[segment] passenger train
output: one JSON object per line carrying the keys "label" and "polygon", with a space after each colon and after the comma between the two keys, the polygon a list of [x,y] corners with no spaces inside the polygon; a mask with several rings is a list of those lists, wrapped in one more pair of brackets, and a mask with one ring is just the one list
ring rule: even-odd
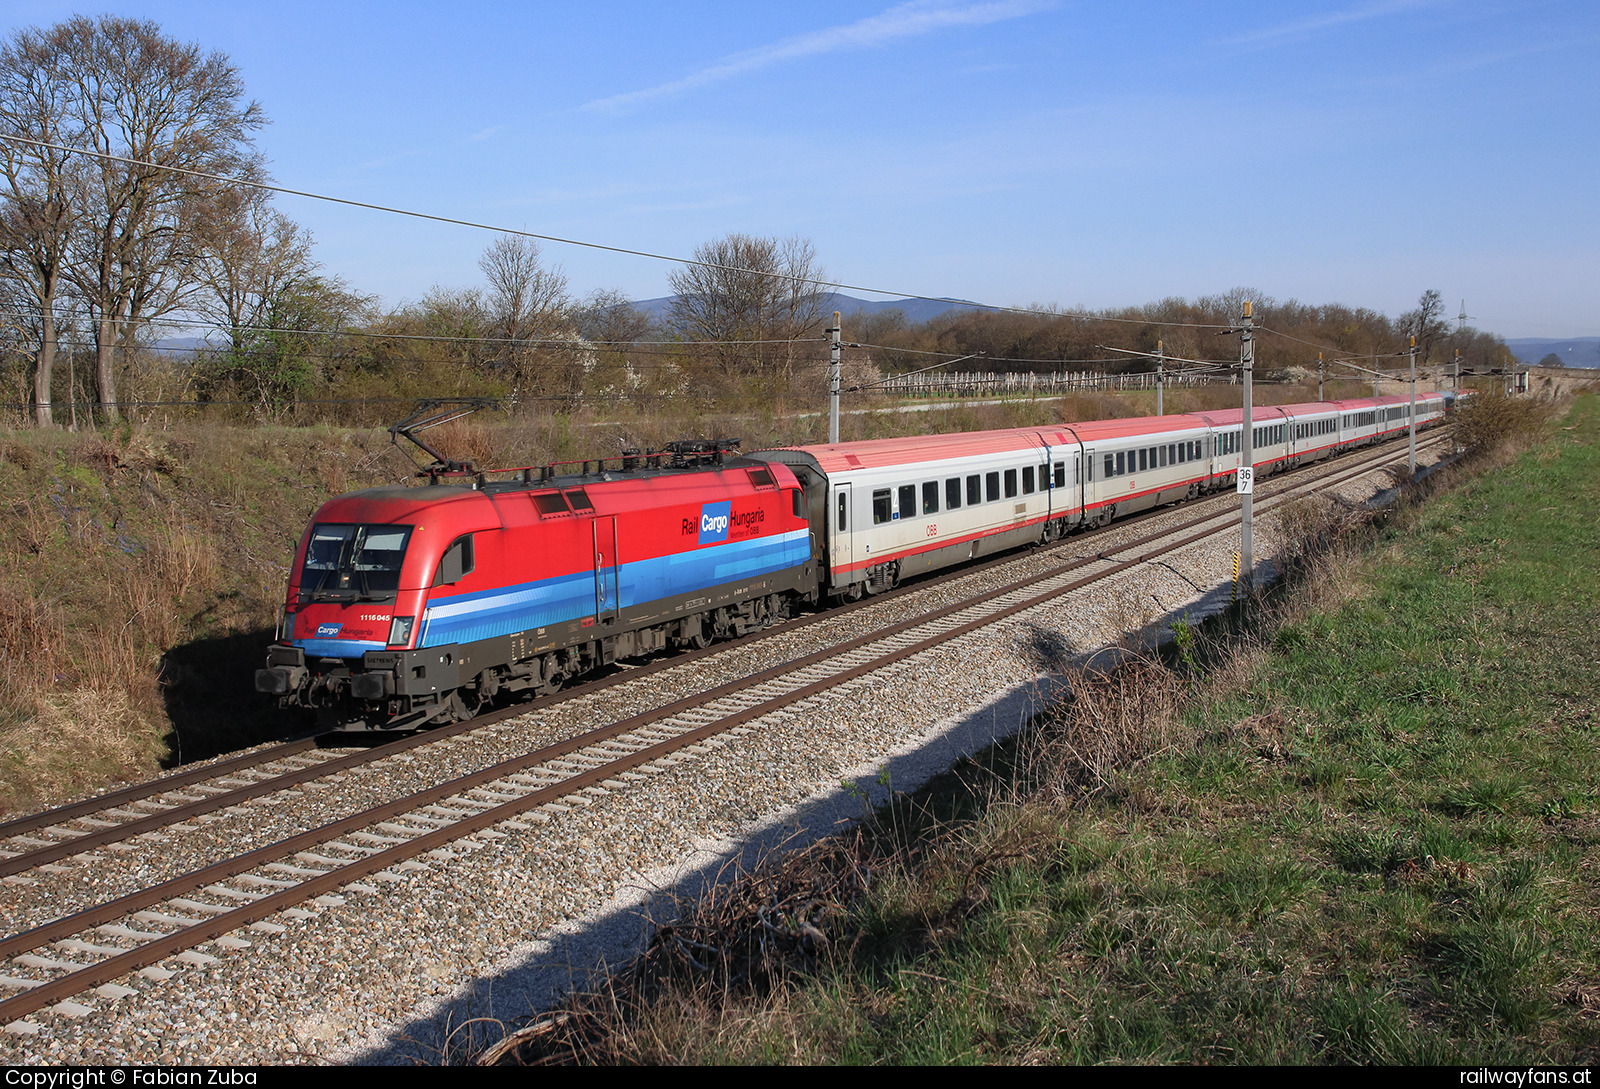
{"label": "passenger train", "polygon": [[[903,579],[1233,485],[1242,460],[1242,409],[1051,426],[793,447],[737,455],[734,442],[676,442],[659,452],[571,465],[463,472],[445,484],[436,465],[429,485],[370,489],[330,500],[316,513],[297,550],[278,633],[255,685],[285,707],[315,708],[326,725],[343,729],[410,729],[470,716],[506,694],[542,694],[604,664],[669,648],[696,648],[763,627],[803,609],[889,590]],[[1407,397],[1388,397],[1255,408],[1251,427],[1258,476],[1403,434],[1409,422]],[[1417,394],[1416,424],[1423,427],[1444,417],[1449,393]]]}

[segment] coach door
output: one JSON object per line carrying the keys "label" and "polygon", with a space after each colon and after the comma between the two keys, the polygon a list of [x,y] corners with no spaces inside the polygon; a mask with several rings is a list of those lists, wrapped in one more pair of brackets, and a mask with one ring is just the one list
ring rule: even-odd
{"label": "coach door", "polygon": [[595,570],[595,612],[597,623],[618,619],[620,610],[618,580],[618,534],[617,517],[596,517],[591,521]]}
{"label": "coach door", "polygon": [[852,534],[851,519],[852,515],[851,484],[835,484],[828,511],[830,565],[833,571],[842,575],[853,564]]}

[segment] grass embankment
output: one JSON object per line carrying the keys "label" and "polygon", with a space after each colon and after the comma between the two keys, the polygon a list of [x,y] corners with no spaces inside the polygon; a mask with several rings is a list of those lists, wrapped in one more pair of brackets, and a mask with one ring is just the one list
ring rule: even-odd
{"label": "grass embankment", "polygon": [[1189,642],[1167,663],[1140,661],[1106,679],[1080,678],[1056,721],[896,807],[860,840],[824,843],[807,857],[724,891],[663,934],[640,967],[531,1033],[522,1060],[942,1063],[982,1062],[1593,1063],[1600,1055],[1600,922],[1594,900],[1600,863],[1600,657],[1592,650],[1600,603],[1600,400],[1588,396],[1543,445],[1398,517],[1224,643]]}

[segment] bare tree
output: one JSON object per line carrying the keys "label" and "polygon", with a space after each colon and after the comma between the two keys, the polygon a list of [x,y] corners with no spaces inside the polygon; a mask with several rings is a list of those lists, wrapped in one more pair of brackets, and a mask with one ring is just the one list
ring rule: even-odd
{"label": "bare tree", "polygon": [[489,317],[490,336],[502,341],[492,351],[492,358],[511,374],[515,391],[572,394],[582,385],[570,349],[538,342],[553,340],[576,341],[569,314],[571,307],[567,279],[558,268],[546,268],[541,264],[539,246],[531,239],[503,234],[485,250],[478,263],[490,286],[485,300]]}
{"label": "bare tree", "polygon": [[[0,276],[11,281],[35,313],[38,339],[33,368],[34,421],[40,427],[53,423],[51,384],[58,341],[56,306],[60,298],[71,234],[78,211],[72,197],[75,156],[60,147],[77,142],[79,123],[74,119],[69,89],[56,77],[62,63],[59,46],[43,33],[31,28],[17,32],[0,50],[0,185]],[[51,148],[4,137],[15,137],[59,146]]]}
{"label": "bare tree", "polygon": [[1429,288],[1419,299],[1418,308],[1401,316],[1400,323],[1405,332],[1415,337],[1421,352],[1424,366],[1429,360],[1436,342],[1450,332],[1441,293]]}
{"label": "bare tree", "polygon": [[314,276],[319,266],[312,256],[310,234],[271,206],[269,195],[259,190],[239,188],[207,206],[200,232],[204,249],[192,269],[199,288],[189,305],[196,312],[208,318],[229,334],[231,344],[242,344],[251,329],[268,326],[267,316],[275,300],[288,290]]}
{"label": "bare tree", "polygon": [[824,293],[818,283],[824,276],[811,241],[799,238],[777,239],[734,234],[696,248],[695,258],[698,262],[668,276],[675,295],[669,319],[676,330],[688,339],[712,342],[705,350],[725,380],[760,378],[782,388],[791,382],[798,361],[816,355],[796,343],[820,338],[824,324]]}
{"label": "bare tree", "polygon": [[196,227],[204,219],[203,206],[221,199],[225,184],[172,171],[167,167],[238,176],[260,173],[250,145],[250,131],[265,123],[259,104],[243,101],[243,83],[226,57],[163,37],[155,23],[105,16],[96,21],[80,16],[52,28],[45,36],[64,62],[56,78],[64,81],[86,148],[114,158],[91,159],[75,241],[80,259],[67,267],[91,314],[96,346],[96,384],[107,418],[117,418],[115,348],[130,343],[140,323],[180,305],[193,281],[188,268],[201,257]]}

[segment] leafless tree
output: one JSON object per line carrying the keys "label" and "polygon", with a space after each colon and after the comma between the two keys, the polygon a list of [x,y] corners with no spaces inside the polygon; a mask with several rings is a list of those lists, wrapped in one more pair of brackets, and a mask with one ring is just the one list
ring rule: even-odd
{"label": "leafless tree", "polygon": [[[0,276],[12,282],[13,294],[26,298],[36,317],[37,342],[33,370],[34,421],[40,427],[53,423],[51,387],[58,340],[56,307],[61,296],[70,236],[78,210],[72,198],[75,169],[82,166],[70,152],[59,148],[77,142],[81,124],[73,115],[71,94],[58,75],[62,62],[59,45],[42,32],[31,28],[17,32],[0,50],[0,204]],[[5,136],[57,145],[51,148]]]}
{"label": "leafless tree", "polygon": [[818,282],[824,278],[812,242],[796,237],[780,239],[733,234],[697,248],[694,258],[702,264],[690,265],[668,277],[675,295],[670,320],[675,329],[687,339],[714,342],[705,349],[725,380],[757,378],[787,388],[800,361],[816,358],[818,354],[797,342],[820,339],[825,322],[824,293]]}
{"label": "leafless tree", "polygon": [[1408,334],[1415,337],[1422,356],[1422,361],[1425,366],[1430,358],[1436,342],[1448,333],[1449,329],[1441,294],[1438,290],[1431,289],[1423,292],[1416,309],[1401,316],[1400,324]]}
{"label": "leafless tree", "polygon": [[105,16],[95,20],[79,16],[50,29],[44,36],[63,63],[54,78],[61,80],[80,128],[82,145],[109,158],[90,159],[74,241],[79,257],[67,270],[90,311],[96,346],[96,384],[107,418],[117,418],[115,349],[130,342],[139,325],[180,305],[194,280],[188,269],[201,258],[196,226],[206,218],[202,208],[227,192],[225,184],[164,169],[173,168],[236,176],[258,174],[261,167],[250,146],[250,132],[265,122],[259,104],[243,101],[243,82],[225,56],[163,37],[155,23]]}
{"label": "leafless tree", "polygon": [[558,268],[547,268],[541,263],[539,246],[531,239],[503,234],[484,251],[479,263],[489,285],[485,302],[489,317],[490,336],[500,340],[491,357],[511,374],[516,391],[571,395],[582,385],[570,349],[540,342],[576,340],[569,313],[571,306],[567,279]]}
{"label": "leafless tree", "polygon": [[269,196],[259,189],[238,188],[208,205],[200,231],[204,249],[192,269],[199,288],[189,305],[195,312],[208,318],[229,334],[231,344],[239,345],[249,329],[267,326],[266,317],[281,294],[315,275],[319,266],[312,256],[311,234],[272,207]]}

